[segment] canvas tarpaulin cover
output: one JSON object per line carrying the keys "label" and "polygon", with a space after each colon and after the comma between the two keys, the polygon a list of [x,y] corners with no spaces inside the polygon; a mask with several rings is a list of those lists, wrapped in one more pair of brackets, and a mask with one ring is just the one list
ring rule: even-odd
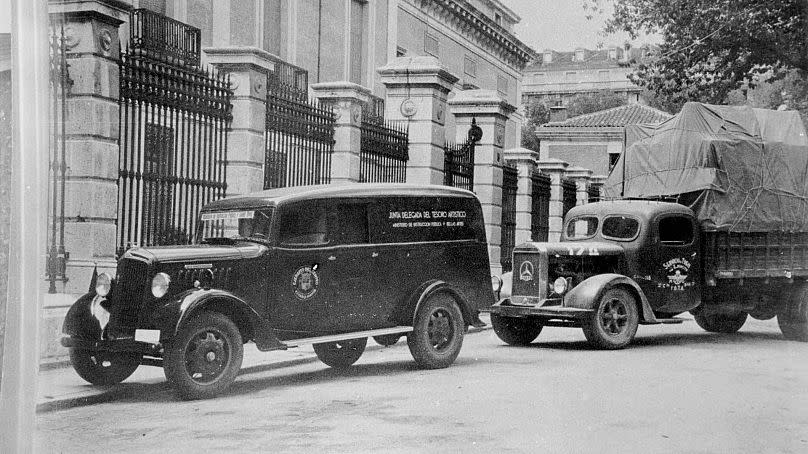
{"label": "canvas tarpaulin cover", "polygon": [[687,102],[679,114],[658,125],[634,125],[626,127],[626,148],[606,181],[605,190],[607,197],[636,198],[673,198],[693,209],[705,230],[750,232],[755,231],[808,231],[808,135],[798,113],[794,111],[776,111],[740,106],[721,106]]}

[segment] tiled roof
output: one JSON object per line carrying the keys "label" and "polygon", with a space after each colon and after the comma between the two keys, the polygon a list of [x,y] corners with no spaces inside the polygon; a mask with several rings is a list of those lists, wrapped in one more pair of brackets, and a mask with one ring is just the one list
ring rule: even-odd
{"label": "tiled roof", "polygon": [[630,124],[659,123],[672,117],[672,115],[657,109],[647,106],[635,103],[621,106],[605,110],[582,115],[570,118],[564,121],[546,123],[543,127],[622,127]]}

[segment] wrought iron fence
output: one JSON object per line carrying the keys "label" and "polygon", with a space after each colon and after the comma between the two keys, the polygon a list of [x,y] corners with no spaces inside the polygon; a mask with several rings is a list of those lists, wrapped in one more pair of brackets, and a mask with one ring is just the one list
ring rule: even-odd
{"label": "wrought iron fence", "polygon": [[473,117],[471,126],[468,132],[467,139],[464,143],[460,145],[448,142],[444,145],[444,185],[449,186],[457,187],[473,191],[474,183],[474,156],[476,144],[482,137],[482,130],[476,123],[476,119]]}
{"label": "wrought iron fence", "polygon": [[512,259],[513,250],[515,246],[516,214],[516,200],[518,185],[518,171],[516,166],[507,164],[503,165],[502,206],[501,231],[501,263],[503,272],[511,271],[513,266]]}
{"label": "wrought iron fence", "polygon": [[49,293],[56,293],[56,281],[67,282],[66,265],[69,254],[65,249],[65,193],[67,168],[65,147],[66,143],[66,132],[65,127],[67,116],[66,102],[68,93],[73,82],[70,78],[66,56],[64,26],[60,24],[51,28],[49,32],[49,94],[50,108],[49,181],[49,208],[48,212],[49,218],[47,264],[46,271],[49,284]]}
{"label": "wrought iron fence", "polygon": [[577,200],[577,190],[575,182],[571,180],[564,179],[562,182],[562,190],[563,212],[562,216],[566,216],[567,212],[572,208],[576,206]]}
{"label": "wrought iron fence", "polygon": [[304,185],[325,184],[330,182],[331,156],[333,151],[335,116],[331,110],[321,107],[318,103],[308,100],[307,90],[307,71],[281,61],[276,61],[275,71],[269,74],[267,80],[267,105],[265,123],[265,150],[264,189]]}
{"label": "wrought iron fence", "polygon": [[588,193],[588,203],[592,203],[597,202],[601,200],[600,191],[601,185],[589,184],[587,189]]}
{"label": "wrought iron fence", "polygon": [[200,61],[200,40],[201,34],[199,29],[147,9],[136,9],[130,13],[130,31],[129,54],[134,55],[148,56],[156,60],[183,66],[199,67]]}
{"label": "wrought iron fence", "polygon": [[550,177],[538,171],[534,171],[531,176],[532,187],[531,202],[531,237],[532,241],[548,241],[549,235],[549,209],[551,185]]}
{"label": "wrought iron fence", "polygon": [[[121,254],[132,245],[180,244],[189,242],[196,229],[196,215],[204,204],[224,196],[226,188],[227,132],[231,118],[231,101],[232,94],[227,77],[196,66],[192,62],[157,53],[134,52],[130,49],[123,53],[120,64],[120,119],[117,254]],[[131,42],[139,39],[147,49],[160,46],[148,43],[150,36],[132,36]],[[178,49],[177,53],[192,54],[199,44],[198,39],[186,49]],[[142,33],[143,28],[133,27],[132,34]],[[157,21],[152,13],[145,16]],[[164,18],[172,27],[174,21]],[[154,29],[166,28],[158,24]],[[133,16],[143,10],[134,10]]]}
{"label": "wrought iron fence", "polygon": [[369,101],[364,107],[361,126],[360,167],[360,182],[398,182],[402,183],[406,181],[406,166],[409,158],[408,151],[409,138],[407,128],[399,122],[384,121],[384,100],[372,95]]}

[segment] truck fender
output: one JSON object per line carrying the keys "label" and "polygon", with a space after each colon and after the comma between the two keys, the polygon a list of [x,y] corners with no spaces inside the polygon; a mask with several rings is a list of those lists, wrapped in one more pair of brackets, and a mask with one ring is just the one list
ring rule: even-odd
{"label": "truck fender", "polygon": [[287,348],[274,334],[268,323],[245,301],[229,292],[217,289],[192,289],[178,295],[156,310],[152,317],[152,322],[161,332],[161,341],[169,340],[175,336],[184,324],[200,311],[207,310],[219,312],[229,317],[237,326],[241,332],[244,341],[253,340],[261,351]]}
{"label": "truck fender", "polygon": [[397,323],[405,325],[414,325],[417,312],[423,303],[431,296],[437,293],[445,292],[453,297],[457,303],[463,316],[465,324],[477,327],[486,326],[479,318],[477,311],[472,311],[465,297],[461,291],[452,285],[440,280],[431,280],[424,283],[415,290],[407,299],[405,303],[395,317]]}
{"label": "truck fender", "polygon": [[572,289],[564,298],[564,306],[585,309],[592,309],[600,299],[604,292],[613,287],[618,286],[624,287],[632,293],[639,303],[639,313],[640,321],[647,322],[652,322],[656,321],[649,303],[644,293],[636,282],[632,279],[626,276],[618,274],[608,273],[590,277],[583,281]]}
{"label": "truck fender", "polygon": [[64,319],[62,329],[62,333],[69,336],[87,339],[101,339],[102,331],[99,321],[91,314],[91,306],[94,300],[97,296],[94,291],[83,295],[71,305]]}

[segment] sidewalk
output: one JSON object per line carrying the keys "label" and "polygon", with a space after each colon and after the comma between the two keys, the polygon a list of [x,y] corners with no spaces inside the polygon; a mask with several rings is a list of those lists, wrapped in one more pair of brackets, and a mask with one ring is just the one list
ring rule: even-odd
{"label": "sidewalk", "polygon": [[[81,379],[68,364],[63,367],[57,367],[41,370],[38,376],[37,391],[37,412],[46,412],[112,401],[144,393],[150,393],[169,388],[162,367],[140,366],[133,375],[121,384],[107,387],[94,386]],[[287,367],[319,361],[310,346],[275,352],[260,352],[252,342],[244,347],[244,356],[240,375],[262,372],[283,367]],[[490,329],[488,314],[481,314],[481,319],[488,325],[480,329],[471,327],[467,335]],[[384,348],[369,340],[367,350]],[[397,345],[404,345],[407,341],[402,338]]]}

